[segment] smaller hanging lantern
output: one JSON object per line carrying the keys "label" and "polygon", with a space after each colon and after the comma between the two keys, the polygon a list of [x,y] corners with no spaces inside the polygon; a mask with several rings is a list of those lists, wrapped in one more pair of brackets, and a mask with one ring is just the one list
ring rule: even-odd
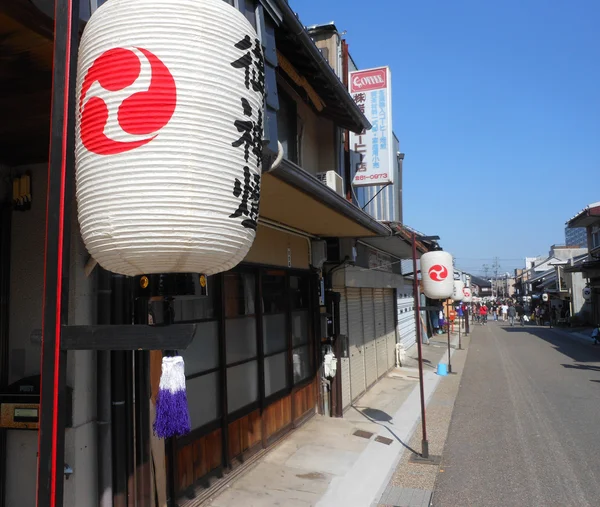
{"label": "smaller hanging lantern", "polygon": [[432,299],[444,299],[452,297],[454,289],[454,272],[452,255],[444,251],[434,251],[423,254],[420,259],[420,264],[423,289],[426,296]]}
{"label": "smaller hanging lantern", "polygon": [[585,301],[589,301],[591,299],[592,293],[592,289],[589,287],[585,287],[582,292],[583,298]]}
{"label": "smaller hanging lantern", "polygon": [[545,292],[542,296],[542,300],[545,302],[547,302],[549,299],[549,295],[546,293]]}
{"label": "smaller hanging lantern", "polygon": [[463,301],[467,303],[469,303],[473,301],[472,291],[471,290],[469,287],[464,287],[462,291],[463,293]]}
{"label": "smaller hanging lantern", "polygon": [[463,291],[465,287],[464,288],[464,284],[465,283],[460,280],[454,280],[454,288],[452,296],[453,301],[463,301],[464,299],[464,295]]}

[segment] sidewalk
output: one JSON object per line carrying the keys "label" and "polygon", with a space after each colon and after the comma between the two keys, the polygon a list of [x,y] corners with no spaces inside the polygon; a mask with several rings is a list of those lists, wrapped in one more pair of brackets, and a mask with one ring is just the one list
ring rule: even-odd
{"label": "sidewalk", "polygon": [[[384,378],[374,385],[356,404],[346,411],[342,419],[315,416],[266,454],[255,466],[226,487],[219,495],[204,504],[213,507],[263,507],[270,506],[303,507],[313,506],[326,507],[367,507],[378,503],[404,454],[412,434],[420,418],[420,405],[417,363],[417,346],[408,351],[407,366],[394,369]],[[446,335],[433,337],[431,344],[423,346],[426,399],[431,398],[442,379],[454,379],[458,376],[439,377],[435,372],[438,362],[447,362]],[[453,335],[453,343],[458,343],[458,335]]]}
{"label": "sidewalk", "polygon": [[594,345],[595,341],[591,336],[593,328],[571,328],[553,327],[552,330],[559,333],[564,336],[586,343]]}

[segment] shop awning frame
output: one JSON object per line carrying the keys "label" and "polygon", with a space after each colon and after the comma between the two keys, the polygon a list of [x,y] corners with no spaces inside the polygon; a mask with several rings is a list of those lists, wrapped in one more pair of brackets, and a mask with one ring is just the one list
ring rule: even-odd
{"label": "shop awning frame", "polygon": [[280,165],[267,173],[274,176],[278,179],[307,194],[311,197],[339,214],[344,216],[371,232],[373,236],[392,237],[392,229],[383,223],[378,221],[371,216],[324,184],[311,174],[289,160],[283,159]]}

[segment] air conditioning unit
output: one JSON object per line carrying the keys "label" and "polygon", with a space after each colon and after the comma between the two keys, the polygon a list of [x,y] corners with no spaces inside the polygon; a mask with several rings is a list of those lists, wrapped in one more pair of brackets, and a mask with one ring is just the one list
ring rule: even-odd
{"label": "air conditioning unit", "polygon": [[341,176],[334,170],[329,171],[317,173],[317,178],[325,185],[333,190],[341,196],[344,196],[343,180]]}

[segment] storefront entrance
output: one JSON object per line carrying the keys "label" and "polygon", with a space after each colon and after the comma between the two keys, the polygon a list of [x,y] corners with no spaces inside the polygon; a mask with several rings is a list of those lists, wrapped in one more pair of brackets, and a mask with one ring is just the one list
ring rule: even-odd
{"label": "storefront entrance", "polygon": [[172,456],[166,458],[174,465],[169,470],[176,497],[198,499],[225,474],[237,469],[288,431],[314,413],[317,401],[315,328],[316,284],[308,271],[243,265],[234,270],[209,278],[209,297],[193,301],[177,301],[174,308],[177,322],[198,322],[201,327],[192,345],[182,353],[186,363],[188,400],[193,428],[190,434],[173,442]]}

